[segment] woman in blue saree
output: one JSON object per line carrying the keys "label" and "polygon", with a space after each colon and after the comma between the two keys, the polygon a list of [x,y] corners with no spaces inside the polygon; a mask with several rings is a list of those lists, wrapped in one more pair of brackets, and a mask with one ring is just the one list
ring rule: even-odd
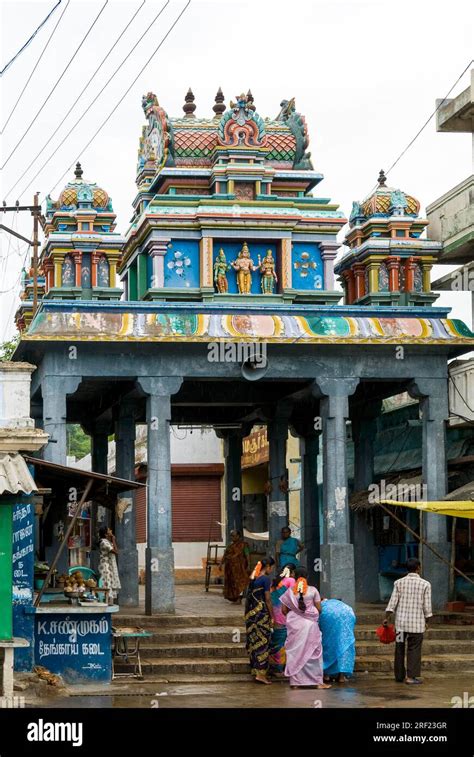
{"label": "woman in blue saree", "polygon": [[351,607],[340,600],[334,599],[323,599],[321,613],[319,617],[319,624],[322,635],[323,657],[323,663],[325,680],[335,680],[340,682],[346,680],[346,676],[352,675],[355,662],[355,640],[354,629],[356,621],[356,617]]}

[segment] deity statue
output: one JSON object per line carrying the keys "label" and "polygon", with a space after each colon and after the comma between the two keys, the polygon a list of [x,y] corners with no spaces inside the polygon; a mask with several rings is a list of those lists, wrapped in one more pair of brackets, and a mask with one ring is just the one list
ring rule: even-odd
{"label": "deity statue", "polygon": [[265,256],[262,261],[259,254],[258,256],[259,268],[261,275],[261,289],[263,294],[273,294],[274,286],[278,281],[275,269],[275,261],[273,257],[271,249],[268,249]]}
{"label": "deity statue", "polygon": [[232,267],[227,263],[225,254],[223,249],[221,248],[215,260],[214,267],[214,280],[218,293],[228,293],[227,271]]}
{"label": "deity statue", "polygon": [[405,194],[400,190],[395,190],[391,192],[390,199],[390,209],[393,215],[399,215],[401,216],[405,214],[405,211],[408,205]]}
{"label": "deity statue", "polygon": [[236,260],[231,263],[232,267],[237,271],[237,278],[238,290],[240,294],[249,294],[251,290],[252,277],[251,273],[258,270],[258,268],[250,257],[250,253],[246,242],[244,242]]}

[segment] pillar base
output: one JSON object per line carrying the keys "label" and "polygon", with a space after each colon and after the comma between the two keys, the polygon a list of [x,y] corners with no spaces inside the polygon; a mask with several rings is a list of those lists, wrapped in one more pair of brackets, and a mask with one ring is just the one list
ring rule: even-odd
{"label": "pillar base", "polygon": [[164,551],[157,548],[146,548],[145,553],[146,577],[145,600],[145,611],[146,615],[175,613],[174,568],[174,553],[173,549]]}
{"label": "pillar base", "polygon": [[[449,567],[438,558],[426,547],[422,547],[423,551],[422,577],[430,582],[432,587],[432,601],[433,609],[445,609],[447,603],[449,599]],[[429,542],[432,547],[446,559],[450,560],[450,544],[446,541],[442,542]]]}
{"label": "pillar base", "polygon": [[[129,550],[125,549],[121,549],[118,558],[118,563],[121,588],[118,593],[120,606],[138,606],[139,602],[138,573],[138,553],[136,547]],[[127,568],[124,570],[124,565]]]}
{"label": "pillar base", "polygon": [[353,545],[346,543],[339,544],[334,543],[321,545],[322,573],[320,592],[324,597],[331,598],[340,599],[354,608],[355,604],[354,554]]}

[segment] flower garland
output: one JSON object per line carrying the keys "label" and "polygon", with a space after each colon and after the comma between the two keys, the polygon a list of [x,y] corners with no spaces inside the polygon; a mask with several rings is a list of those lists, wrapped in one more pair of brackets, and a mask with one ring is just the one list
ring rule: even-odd
{"label": "flower garland", "polygon": [[259,577],[260,574],[262,569],[262,564],[260,560],[256,565],[250,577],[250,580],[254,580]]}
{"label": "flower garland", "polygon": [[281,588],[284,584],[283,583],[284,579],[286,579],[290,577],[291,572],[289,567],[285,567],[281,573],[280,575],[281,581],[277,584],[277,589]]}
{"label": "flower garland", "polygon": [[307,591],[308,587],[308,584],[306,579],[302,577],[297,582],[293,588],[293,592],[295,595],[300,594],[305,595]]}

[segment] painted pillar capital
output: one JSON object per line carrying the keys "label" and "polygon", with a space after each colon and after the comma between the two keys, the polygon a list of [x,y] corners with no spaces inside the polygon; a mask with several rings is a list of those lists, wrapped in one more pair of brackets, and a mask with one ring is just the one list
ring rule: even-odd
{"label": "painted pillar capital", "polygon": [[170,237],[151,240],[147,246],[147,250],[152,262],[152,270],[151,289],[164,288],[164,258],[166,254],[170,240]]}
{"label": "painted pillar capital", "polygon": [[336,240],[329,241],[322,241],[318,243],[321,251],[321,256],[323,261],[324,275],[324,290],[334,290],[334,261],[337,255],[337,252],[340,246]]}

